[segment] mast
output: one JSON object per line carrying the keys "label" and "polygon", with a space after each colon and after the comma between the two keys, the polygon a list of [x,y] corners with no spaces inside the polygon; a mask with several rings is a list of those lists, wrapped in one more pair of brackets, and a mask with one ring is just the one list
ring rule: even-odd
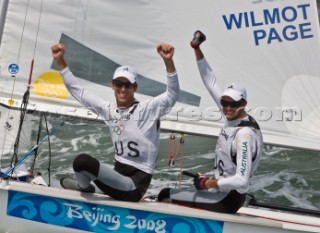
{"label": "mast", "polygon": [[7,11],[9,2],[9,0],[0,0],[0,46],[1,44],[2,38],[4,27],[6,16]]}

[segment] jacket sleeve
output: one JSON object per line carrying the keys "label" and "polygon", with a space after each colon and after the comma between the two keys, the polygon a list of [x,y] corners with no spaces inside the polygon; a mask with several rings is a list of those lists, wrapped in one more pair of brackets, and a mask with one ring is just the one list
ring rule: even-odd
{"label": "jacket sleeve", "polygon": [[140,114],[152,114],[154,118],[158,118],[168,113],[175,104],[179,97],[180,88],[179,85],[178,76],[176,72],[172,73],[168,73],[167,76],[167,87],[165,92],[145,102],[144,107],[144,111]]}
{"label": "jacket sleeve", "polygon": [[66,86],[66,87],[73,97],[84,106],[96,114],[100,117],[105,120],[109,120],[110,108],[110,103],[98,97],[92,93],[88,91],[82,86],[80,85],[78,80],[69,69],[67,66],[66,68],[61,71],[60,72],[61,75]]}
{"label": "jacket sleeve", "polygon": [[222,91],[219,85],[218,85],[216,77],[213,71],[205,58],[201,59],[202,60],[197,61],[199,71],[203,82],[205,86],[216,103],[219,108],[221,108],[220,102],[220,98],[222,94]]}

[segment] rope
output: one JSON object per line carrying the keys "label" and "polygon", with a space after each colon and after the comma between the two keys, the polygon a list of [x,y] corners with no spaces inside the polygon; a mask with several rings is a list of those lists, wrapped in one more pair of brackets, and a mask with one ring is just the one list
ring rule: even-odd
{"label": "rope", "polygon": [[[41,113],[40,116],[38,132],[37,137],[37,145],[39,144],[41,132],[42,126],[42,121],[44,117],[46,128],[47,136],[50,134],[48,126],[48,122],[45,114],[43,113]],[[51,186],[51,160],[52,156],[51,151],[51,146],[50,137],[48,137],[48,141],[49,155],[49,162],[47,170],[48,172],[48,186]],[[38,151],[39,147],[35,149],[35,151],[33,163],[31,171],[32,171],[32,175],[34,175],[33,173],[37,157],[38,157]]]}
{"label": "rope", "polygon": [[[43,113],[40,113],[40,115],[39,124],[37,137],[36,144],[39,144],[41,134],[42,124],[43,117]],[[33,173],[36,161],[38,154],[38,148],[35,152],[34,159],[33,158],[33,163],[31,171],[32,171],[32,175],[34,175]]]}
{"label": "rope", "polygon": [[174,166],[175,161],[174,160],[174,150],[176,142],[175,134],[173,132],[170,136],[170,139],[168,149],[168,166],[170,167]]}
{"label": "rope", "polygon": [[180,169],[179,182],[179,186],[178,184],[179,189],[181,188],[182,174],[183,165],[184,151],[184,136],[182,133],[181,136],[180,141],[179,148],[181,144],[182,146],[181,145],[181,149],[180,158],[181,156],[180,165]]}
{"label": "rope", "polygon": [[[29,9],[29,0],[28,0],[27,4],[27,8],[26,9],[24,21],[23,25],[22,32],[19,45],[18,53],[18,57],[16,63],[19,64],[21,52],[22,43],[24,35],[24,34],[27,18],[28,13]],[[13,76],[14,77],[14,81],[13,86],[11,93],[11,97],[10,97],[12,100],[14,90],[15,88],[16,78],[17,77]],[[9,112],[10,114],[10,111]],[[8,115],[9,117],[9,114]]]}
{"label": "rope", "polygon": [[[27,5],[28,7],[26,9],[24,22],[22,30],[18,52],[17,64],[19,63],[21,51],[21,47],[24,33],[26,22],[27,15],[29,7],[29,0],[28,0]],[[13,74],[12,77],[14,77],[13,87],[12,88],[10,98],[11,100],[13,97],[13,93],[15,88],[16,78]],[[2,148],[2,152],[1,155],[3,155],[5,144],[5,140],[3,142]],[[7,122],[10,116],[11,109],[10,107],[7,116]],[[6,137],[7,131],[5,131],[4,139],[7,138]]]}
{"label": "rope", "polygon": [[[20,121],[18,131],[14,145],[14,150],[11,162],[11,167],[12,167],[16,166],[12,164],[17,163],[18,159],[17,157],[19,148],[20,137],[22,129],[22,125],[27,111],[27,107],[29,99],[30,93],[30,88],[32,77],[33,70],[34,66],[34,60],[37,44],[38,37],[40,28],[40,24],[42,12],[43,4],[43,0],[41,1],[40,10],[40,14],[38,20],[38,25],[34,48],[33,51],[32,62],[31,60],[30,70],[27,88],[26,92],[24,94],[20,109],[21,113],[20,114]],[[21,49],[22,42],[26,23],[26,19],[28,14],[29,6],[29,0],[28,0],[23,27],[22,34],[20,42],[18,55],[17,62],[19,64]],[[14,81],[11,93],[11,100],[13,97],[13,95],[15,87],[16,82],[16,78],[14,75]],[[9,108],[7,119],[9,119],[11,108]],[[3,143],[3,148],[4,146],[4,141]],[[13,172],[13,168],[11,172]]]}
{"label": "rope", "polygon": [[[51,151],[51,146],[50,137],[48,137],[48,142],[49,156],[48,169],[47,167],[48,173],[48,186],[51,186],[51,160],[52,156]],[[44,115],[46,126],[47,135],[49,135],[49,131],[47,121],[46,115]]]}
{"label": "rope", "polygon": [[19,126],[16,138],[14,145],[14,152],[12,157],[11,164],[16,163],[18,159],[17,157],[19,148],[20,136],[22,129],[22,127],[24,120],[27,109],[27,106],[29,98],[29,90],[27,90],[24,94],[22,104],[21,102],[20,113],[20,119]]}
{"label": "rope", "polygon": [[6,177],[10,175],[8,174],[12,174],[12,172],[27,160],[30,156],[34,155],[36,150],[38,149],[40,145],[46,141],[50,137],[54,134],[54,132],[61,128],[64,124],[63,120],[62,122],[59,123],[59,128],[57,127],[53,129],[45,136],[42,139],[39,143],[35,145],[20,157],[18,161],[13,165],[9,168],[8,168],[6,172],[3,173],[2,172],[0,177]]}
{"label": "rope", "polygon": [[184,134],[180,134],[180,141],[175,151],[176,142],[176,138],[174,134],[172,133],[170,137],[170,139],[168,151],[168,165],[171,169],[175,164],[176,160],[178,159],[179,153],[180,151],[180,172],[178,180],[178,184],[179,190],[181,186],[182,174],[183,165],[184,153]]}

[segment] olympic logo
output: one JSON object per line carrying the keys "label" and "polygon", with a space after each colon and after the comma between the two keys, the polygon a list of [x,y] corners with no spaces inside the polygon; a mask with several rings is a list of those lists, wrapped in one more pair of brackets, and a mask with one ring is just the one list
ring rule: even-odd
{"label": "olympic logo", "polygon": [[113,127],[113,133],[114,133],[118,135],[119,135],[123,132],[125,127],[122,125],[118,126]]}
{"label": "olympic logo", "polygon": [[17,74],[19,71],[19,65],[17,64],[13,64],[15,63],[11,64],[8,66],[8,71],[13,75]]}

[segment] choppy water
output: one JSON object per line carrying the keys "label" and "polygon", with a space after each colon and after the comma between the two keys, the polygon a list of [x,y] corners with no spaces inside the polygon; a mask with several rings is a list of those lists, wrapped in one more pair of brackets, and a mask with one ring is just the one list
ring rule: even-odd
{"label": "choppy water", "polygon": [[[258,169],[252,180],[252,184],[249,192],[255,195],[258,200],[265,202],[316,210],[320,210],[320,184],[319,180],[320,168],[320,152],[311,152],[264,146],[264,155],[261,161]],[[65,176],[72,176],[73,172],[71,164],[75,156],[80,153],[89,153],[105,163],[113,164],[113,149],[107,126],[101,123],[91,122],[89,124],[73,121],[66,121],[65,125],[51,137],[51,149],[52,153],[51,164],[51,176],[54,180],[59,179]],[[210,176],[214,175],[212,171],[213,166],[214,150],[216,139],[196,136],[185,135],[184,156],[182,163],[183,169],[192,172],[200,172]],[[163,187],[179,187],[180,157],[179,155],[174,167],[168,167],[168,161],[169,133],[162,133],[159,157],[155,173],[148,194],[157,194]],[[41,172],[47,180],[48,176],[48,151],[47,142],[41,146],[41,151],[36,162],[35,170]],[[190,177],[182,176],[181,187],[193,187],[193,183]],[[50,119],[49,122],[49,128],[55,127],[59,121]],[[38,121],[33,121],[34,129],[37,129]],[[180,135],[176,134],[177,145],[179,141]],[[36,137],[36,132],[33,132],[33,142]]]}

